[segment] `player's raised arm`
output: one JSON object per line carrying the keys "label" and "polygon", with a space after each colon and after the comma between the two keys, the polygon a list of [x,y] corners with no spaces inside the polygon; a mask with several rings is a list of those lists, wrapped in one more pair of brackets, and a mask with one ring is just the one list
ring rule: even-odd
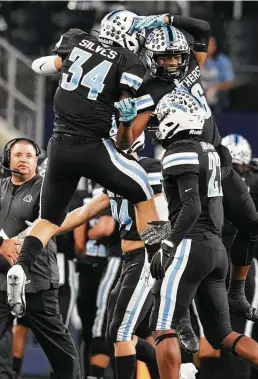
{"label": "player's raised arm", "polygon": [[61,70],[62,64],[62,59],[61,57],[56,55],[51,55],[53,56],[46,56],[35,59],[32,63],[32,64],[31,68],[38,74],[44,75],[47,76],[56,73]]}
{"label": "player's raised arm", "polygon": [[81,207],[77,208],[68,214],[62,224],[58,230],[56,234],[62,234],[74,229],[87,222],[93,218],[96,217],[107,209],[108,209],[110,205],[109,198],[105,193],[101,193]]}
{"label": "player's raised arm", "polygon": [[177,15],[173,16],[168,14],[163,14],[165,15],[161,15],[142,17],[138,17],[135,23],[135,29],[140,30],[161,27],[165,25],[170,25],[183,30],[190,34],[194,37],[194,42],[193,49],[194,55],[201,68],[206,61],[207,55],[208,44],[211,32],[210,24],[206,21],[189,17],[181,16]]}
{"label": "player's raised arm", "polygon": [[177,28],[179,28],[185,31],[190,34],[194,37],[194,43],[193,48],[194,55],[200,67],[202,67],[206,61],[207,55],[208,45],[211,32],[210,24],[206,21],[189,17],[181,16],[175,16],[171,18],[171,24]]}
{"label": "player's raised arm", "polygon": [[46,76],[54,74],[61,70],[63,61],[70,53],[74,46],[73,41],[74,35],[76,34],[85,33],[78,29],[69,29],[66,33],[61,36],[59,40],[56,44],[53,50],[54,55],[41,57],[36,59],[32,62],[32,69],[38,74],[44,75]]}

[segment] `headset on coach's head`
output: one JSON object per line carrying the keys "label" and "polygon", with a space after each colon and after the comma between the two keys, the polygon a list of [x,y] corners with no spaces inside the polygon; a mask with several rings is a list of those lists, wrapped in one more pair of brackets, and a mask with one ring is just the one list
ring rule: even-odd
{"label": "headset on coach's head", "polygon": [[22,138],[15,138],[7,142],[3,150],[3,155],[1,168],[2,168],[5,170],[10,171],[16,173],[20,173],[16,170],[10,170],[10,151],[13,145],[18,142],[21,141],[27,141],[32,144],[35,149],[37,158],[41,153],[40,147],[33,141],[31,139],[24,137],[25,138],[20,137]]}

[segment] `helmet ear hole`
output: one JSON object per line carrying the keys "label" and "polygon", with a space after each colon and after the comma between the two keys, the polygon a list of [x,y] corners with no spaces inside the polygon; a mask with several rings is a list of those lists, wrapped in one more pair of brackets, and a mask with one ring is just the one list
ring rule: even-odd
{"label": "helmet ear hole", "polygon": [[114,11],[106,15],[101,22],[99,36],[100,41],[109,45],[117,44],[128,49],[134,53],[137,53],[140,47],[138,39],[138,32],[133,30],[133,26],[136,14],[132,12],[123,10]]}

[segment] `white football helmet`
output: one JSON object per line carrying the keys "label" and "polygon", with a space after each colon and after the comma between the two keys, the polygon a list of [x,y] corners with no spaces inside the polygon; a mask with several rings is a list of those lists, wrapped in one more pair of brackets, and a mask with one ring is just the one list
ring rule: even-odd
{"label": "white football helmet", "polygon": [[243,136],[236,134],[230,134],[222,139],[222,144],[228,148],[232,158],[232,163],[240,165],[247,165],[250,163],[252,156],[252,151],[251,147],[249,143]]}
{"label": "white football helmet", "polygon": [[156,135],[156,139],[160,141],[170,140],[175,134],[184,131],[189,131],[189,135],[201,135],[202,133],[205,121],[205,113],[203,107],[197,99],[189,93],[179,88],[164,96],[158,103],[154,113],[157,118],[159,126]]}
{"label": "white football helmet", "polygon": [[108,45],[112,45],[115,43],[123,47],[128,49],[134,53],[138,52],[140,48],[141,33],[134,30],[134,21],[137,16],[135,13],[129,11],[123,10],[118,10],[109,13],[102,19],[100,27],[99,36],[99,40],[103,43]]}
{"label": "white football helmet", "polygon": [[[182,76],[186,74],[188,67],[190,53],[190,49],[187,41],[184,35],[181,31],[170,25],[168,25],[154,29],[148,36],[144,45],[146,49],[146,58],[148,67],[152,76],[167,80],[172,80],[176,77]],[[177,65],[163,62],[163,57],[169,58],[175,56],[181,56],[181,60]]]}

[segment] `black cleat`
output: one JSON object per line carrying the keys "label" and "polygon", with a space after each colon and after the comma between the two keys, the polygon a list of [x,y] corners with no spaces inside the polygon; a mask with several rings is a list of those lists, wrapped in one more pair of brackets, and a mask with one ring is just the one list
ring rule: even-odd
{"label": "black cleat", "polygon": [[228,299],[229,303],[229,307],[230,313],[244,318],[253,322],[258,322],[258,310],[249,304],[245,298],[241,299],[237,299],[231,298],[229,295]]}
{"label": "black cleat", "polygon": [[199,342],[195,334],[189,319],[187,323],[185,323],[185,321],[178,326],[177,331],[178,337],[180,344],[181,348],[185,350],[188,354],[189,353],[193,354],[199,351]]}

